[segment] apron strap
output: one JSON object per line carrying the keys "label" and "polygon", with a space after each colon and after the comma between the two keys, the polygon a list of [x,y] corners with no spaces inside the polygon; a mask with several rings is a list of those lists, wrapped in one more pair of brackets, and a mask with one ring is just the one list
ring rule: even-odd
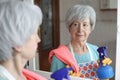
{"label": "apron strap", "polygon": [[[68,45],[69,48],[71,53],[73,56],[73,57],[75,60],[76,61],[74,54],[72,44],[71,46],[71,41]],[[92,62],[94,60],[92,52],[89,47],[87,43],[86,44],[86,45],[88,49],[91,59]]]}

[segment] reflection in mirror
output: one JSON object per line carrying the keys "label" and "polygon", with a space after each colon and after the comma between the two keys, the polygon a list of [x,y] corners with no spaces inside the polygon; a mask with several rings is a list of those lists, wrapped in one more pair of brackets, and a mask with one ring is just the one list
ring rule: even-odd
{"label": "reflection in mirror", "polygon": [[[69,36],[68,38],[69,34],[70,33],[65,32],[67,31],[66,28],[64,21],[65,15],[68,8],[76,4],[87,4],[93,6],[94,10],[95,9],[97,17],[96,25],[95,29],[91,34],[89,37],[88,43],[89,42],[95,44],[99,46],[108,46],[108,47],[107,51],[109,56],[112,60],[113,61],[112,64],[111,64],[115,71],[115,67],[116,51],[116,40],[117,24],[117,10],[111,10],[101,11],[99,5],[99,1],[101,0],[73,0],[75,1],[71,0],[61,0],[60,3],[61,7],[60,8],[60,24],[61,24],[60,28],[61,32],[60,37],[61,35],[60,42],[61,44],[65,44],[69,42],[70,38]],[[67,4],[69,5],[64,5]]]}
{"label": "reflection in mirror", "polygon": [[50,63],[48,61],[49,52],[53,49],[57,47],[58,47],[60,39],[59,41],[59,33],[60,35],[59,30],[59,0],[37,0],[40,2],[39,6],[41,7],[43,14],[43,22],[41,26],[41,42],[38,46],[39,60],[39,69],[41,70],[50,71]]}
{"label": "reflection in mirror", "polygon": [[[69,8],[74,5],[77,4],[86,4],[91,6],[95,9],[97,17],[97,19],[95,29],[89,37],[88,43],[89,42],[95,44],[99,46],[108,46],[108,47],[107,51],[109,56],[112,60],[113,61],[112,66],[114,69],[115,71],[115,66],[116,50],[116,36],[117,26],[116,28],[117,24],[117,10],[111,10],[101,11],[99,5],[99,0],[61,0],[59,1],[60,9],[60,44],[66,44],[70,41],[70,37],[68,32],[67,31],[65,23],[65,16],[66,12],[68,9]],[[36,62],[36,64],[40,63],[39,62],[38,60],[39,60],[38,58],[35,62]],[[46,67],[47,66],[49,65],[44,65],[45,69]],[[36,65],[39,66],[40,66],[40,65]],[[46,24],[48,24],[47,22]],[[41,54],[40,52],[39,54]],[[37,57],[39,57],[38,55]],[[37,68],[39,68],[38,66]]]}
{"label": "reflection in mirror", "polygon": [[45,50],[46,50],[52,47],[52,27],[53,29],[52,24],[52,4],[51,6],[52,2],[51,0],[41,0],[41,4],[40,7],[42,8],[43,16],[43,23],[41,27],[42,27],[42,31],[41,35],[42,41],[42,49]]}

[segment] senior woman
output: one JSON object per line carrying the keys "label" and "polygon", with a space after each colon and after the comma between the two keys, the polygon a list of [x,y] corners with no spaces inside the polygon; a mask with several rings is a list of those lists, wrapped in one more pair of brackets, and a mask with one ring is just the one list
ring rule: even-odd
{"label": "senior woman", "polygon": [[[65,65],[67,65],[71,66],[74,70],[75,73],[79,73],[79,71],[81,71],[81,75],[80,77],[95,78],[96,78],[96,76],[94,70],[90,69],[89,68],[89,72],[84,72],[88,70],[87,68],[97,67],[97,61],[99,56],[97,51],[98,47],[95,45],[88,43],[87,40],[89,36],[94,29],[96,21],[96,14],[94,10],[91,6],[85,5],[76,5],[72,7],[68,10],[68,11],[66,15],[66,20],[67,29],[68,29],[71,36],[71,41],[66,45],[60,45],[58,48],[51,51],[49,57],[49,61],[51,64],[51,71],[54,72],[59,69],[60,69],[67,66]],[[88,66],[83,66],[83,65],[87,65]],[[93,64],[94,66],[91,65]],[[92,73],[90,72],[93,71]],[[83,69],[85,70],[82,70]]]}
{"label": "senior woman", "polygon": [[45,78],[32,72],[28,70],[24,69],[26,62],[34,57],[37,49],[37,45],[40,41],[40,39],[37,33],[39,26],[42,22],[42,13],[40,8],[36,6],[36,5],[21,1],[11,0],[3,0],[1,1],[0,2],[0,80],[46,80]]}

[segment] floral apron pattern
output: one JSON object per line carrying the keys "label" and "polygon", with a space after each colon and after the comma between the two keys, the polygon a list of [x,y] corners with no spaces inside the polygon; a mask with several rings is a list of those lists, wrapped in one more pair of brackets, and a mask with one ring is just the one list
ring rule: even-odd
{"label": "floral apron pattern", "polygon": [[89,78],[93,80],[99,80],[96,73],[98,66],[97,62],[95,61],[90,61],[92,62],[83,63],[79,64],[81,72],[81,73],[80,77],[83,78]]}
{"label": "floral apron pattern", "polygon": [[[88,49],[90,54],[91,60],[90,62],[86,62],[86,63],[79,63],[78,65],[80,66],[81,75],[80,76],[81,78],[88,78],[93,80],[99,80],[96,71],[97,71],[98,65],[97,61],[94,60],[93,55],[90,49],[89,49],[89,47],[87,46]],[[71,53],[73,55],[74,59],[76,58],[74,57],[74,52],[73,52],[73,49],[71,43],[69,43],[69,46]],[[87,44],[86,44],[87,45]],[[75,61],[76,61],[76,60]]]}

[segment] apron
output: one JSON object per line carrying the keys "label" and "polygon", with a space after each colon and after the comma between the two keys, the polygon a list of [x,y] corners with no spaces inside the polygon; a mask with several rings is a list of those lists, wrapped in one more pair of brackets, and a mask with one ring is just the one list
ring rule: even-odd
{"label": "apron", "polygon": [[[89,62],[82,63],[78,63],[78,64],[80,68],[81,73],[80,77],[83,78],[88,78],[94,80],[99,80],[96,72],[98,67],[98,64],[96,60],[95,62],[95,58],[94,60],[93,55],[88,45],[86,43],[89,53],[90,53],[91,61]],[[70,42],[69,45],[68,45],[72,55],[73,55],[74,60],[75,58],[76,64],[77,62],[74,55],[73,48]]]}

